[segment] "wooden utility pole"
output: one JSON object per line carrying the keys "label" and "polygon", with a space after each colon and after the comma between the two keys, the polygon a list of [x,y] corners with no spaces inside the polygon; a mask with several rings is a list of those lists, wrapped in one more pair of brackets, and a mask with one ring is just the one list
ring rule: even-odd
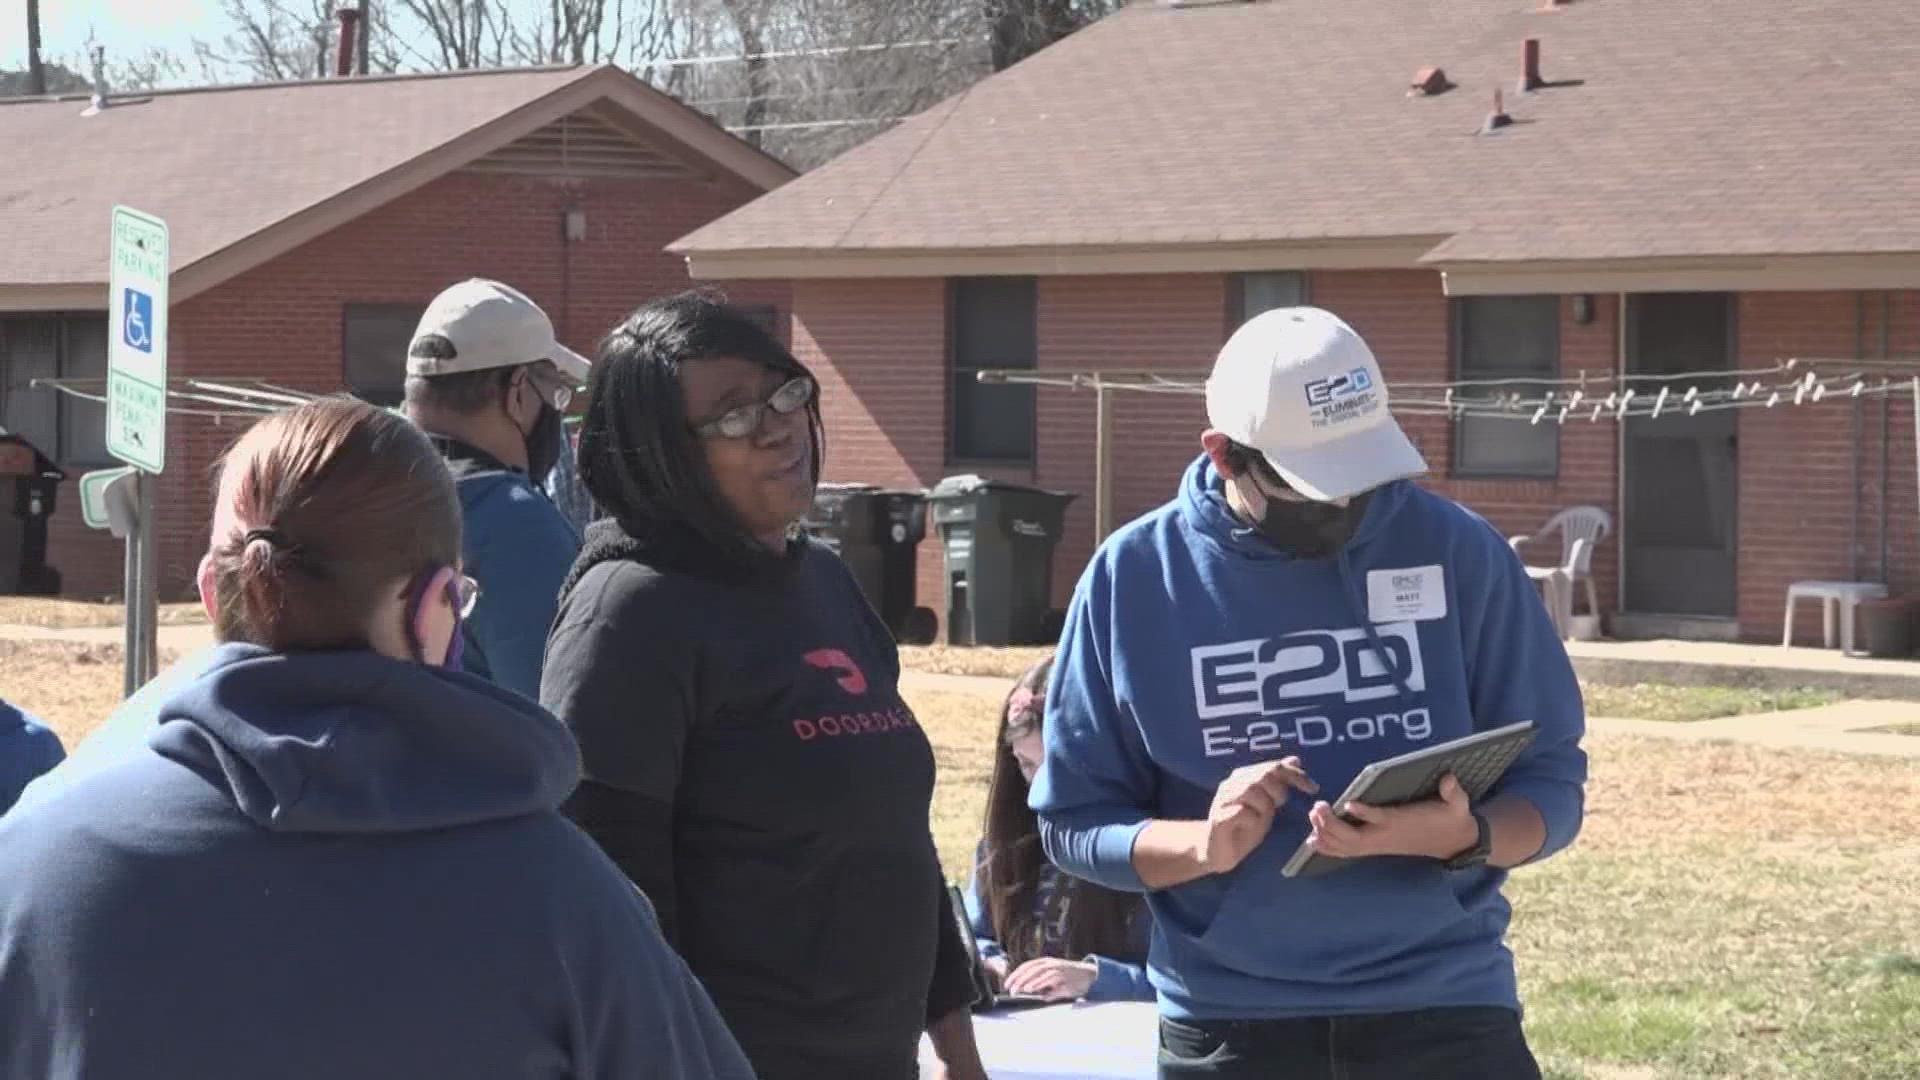
{"label": "wooden utility pole", "polygon": [[28,87],[29,94],[38,96],[47,94],[46,72],[41,54],[41,37],[39,0],[26,0],[26,8],[29,80]]}

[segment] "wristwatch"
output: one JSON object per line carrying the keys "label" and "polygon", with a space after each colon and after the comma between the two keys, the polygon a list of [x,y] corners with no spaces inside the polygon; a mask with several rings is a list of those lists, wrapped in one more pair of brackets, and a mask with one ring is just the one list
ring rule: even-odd
{"label": "wristwatch", "polygon": [[1443,861],[1443,867],[1448,870],[1462,870],[1485,865],[1491,850],[1491,832],[1489,822],[1478,810],[1470,811],[1477,830],[1476,840],[1473,845],[1448,859]]}

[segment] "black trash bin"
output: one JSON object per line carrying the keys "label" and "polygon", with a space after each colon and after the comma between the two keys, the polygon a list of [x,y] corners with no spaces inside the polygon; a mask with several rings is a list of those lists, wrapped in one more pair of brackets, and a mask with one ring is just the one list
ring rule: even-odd
{"label": "black trash bin", "polygon": [[19,435],[0,431],[0,595],[56,595],[61,587],[59,573],[47,564],[48,523],[56,507],[57,486],[66,475],[53,461]]}
{"label": "black trash bin", "polygon": [[817,491],[812,509],[802,524],[808,532],[836,552],[848,566],[870,602],[899,642],[906,644],[930,644],[937,634],[937,619],[933,610],[917,606],[917,549],[926,532],[926,508],[924,492],[885,489],[862,484],[823,484]]}
{"label": "black trash bin", "polygon": [[943,479],[928,495],[934,521],[942,538],[945,560],[944,586],[948,642],[957,645],[1017,645],[1050,644],[1059,637],[1060,613],[1051,607],[1053,554],[1059,540],[1066,507],[1077,496],[970,476]]}

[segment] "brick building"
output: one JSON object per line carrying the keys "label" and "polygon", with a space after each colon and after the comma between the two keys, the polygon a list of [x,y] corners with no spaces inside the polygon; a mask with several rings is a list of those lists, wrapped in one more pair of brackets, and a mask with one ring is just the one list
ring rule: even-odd
{"label": "brick building", "polygon": [[[675,243],[697,277],[790,279],[795,347],[826,379],[834,479],[926,485],[955,472],[977,472],[1079,492],[1054,570],[1063,599],[1093,545],[1094,402],[1085,390],[977,384],[974,369],[1161,370],[1195,378],[1244,315],[1302,299],[1342,314],[1372,343],[1394,385],[1499,379],[1560,405],[1586,380],[1586,405],[1559,424],[1411,409],[1403,421],[1434,467],[1429,482],[1517,534],[1570,505],[1601,505],[1616,522],[1596,559],[1602,604],[1617,632],[1777,640],[1786,585],[1799,578],[1886,581],[1898,592],[1920,587],[1913,409],[1906,385],[1920,351],[1920,133],[1909,106],[1920,97],[1920,9],[1886,0],[1762,0],[1745,3],[1462,1],[1445,4],[1190,1],[1137,4]],[[1141,393],[1117,397],[1111,490],[1116,523],[1160,504],[1196,451],[1204,412],[1199,398]],[[1670,387],[1675,407],[1618,421],[1587,408],[1631,387]],[[1771,371],[1787,360],[1818,360],[1817,394],[1766,407],[1772,388],[1809,370]],[[922,603],[938,597],[936,544],[922,552]],[[1690,412],[1689,387],[1730,407]],[[1799,629],[1819,633],[1811,607]]]}
{"label": "brick building", "polygon": [[[548,310],[565,340],[584,351],[632,305],[688,284],[682,261],[663,252],[665,243],[788,180],[792,172],[681,104],[611,66],[408,77],[363,77],[117,98],[92,115],[85,99],[0,102],[0,144],[20,149],[20,166],[0,174],[0,426],[21,432],[76,473],[106,464],[101,406],[30,387],[34,378],[96,379],[105,375],[107,222],[114,203],[127,203],[168,220],[173,251],[170,374],[176,379],[259,379],[310,392],[350,390],[382,403],[397,402],[407,339],[423,307],[441,288],[465,276],[494,276],[526,290]],[[208,520],[210,464],[238,430],[238,421],[175,415],[159,500],[164,594],[186,592]],[[67,595],[98,598],[120,589],[120,544],[80,523],[77,497],[69,485],[52,528],[50,547]],[[740,303],[782,312],[788,292],[781,283],[735,281],[726,290]]]}

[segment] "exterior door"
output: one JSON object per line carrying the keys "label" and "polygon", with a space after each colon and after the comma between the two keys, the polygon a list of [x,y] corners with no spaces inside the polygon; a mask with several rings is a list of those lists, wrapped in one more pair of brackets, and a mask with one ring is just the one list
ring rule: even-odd
{"label": "exterior door", "polygon": [[[1704,411],[1690,417],[1684,408],[1674,408],[1657,417],[1627,417],[1621,435],[1623,446],[1623,608],[1637,614],[1730,618],[1736,616],[1737,472],[1737,410]],[[1723,293],[1672,293],[1629,296],[1626,311],[1626,371],[1631,374],[1706,373],[1671,382],[1671,397],[1678,398],[1692,385],[1704,391],[1731,387],[1735,360],[1734,295]],[[1639,400],[1658,392],[1658,384],[1638,383]]]}

